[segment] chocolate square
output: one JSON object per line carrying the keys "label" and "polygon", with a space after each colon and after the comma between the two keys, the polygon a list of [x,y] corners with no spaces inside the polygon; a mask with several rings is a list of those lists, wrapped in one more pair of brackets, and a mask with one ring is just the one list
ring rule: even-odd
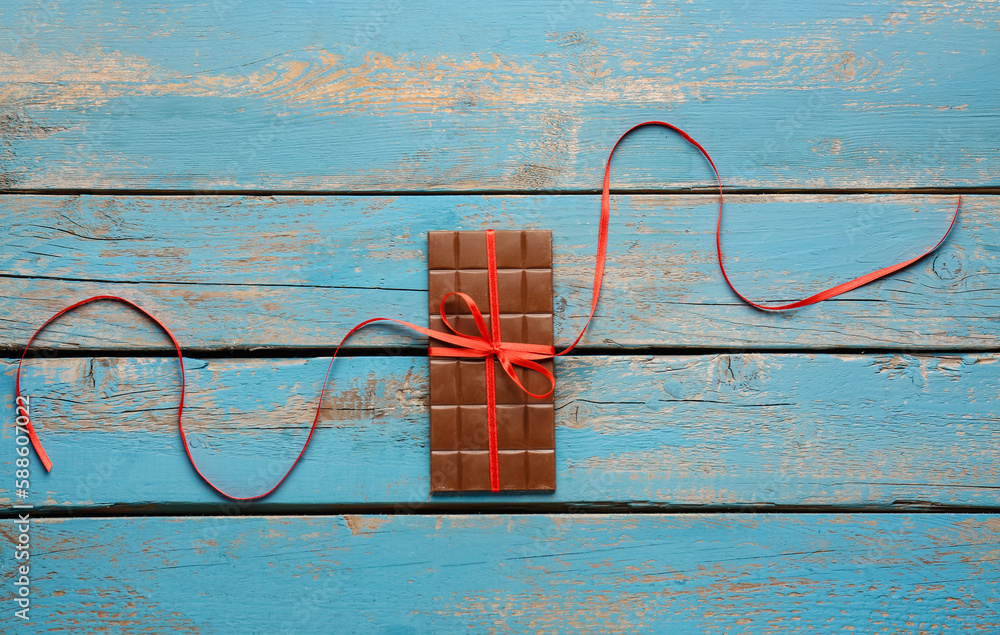
{"label": "chocolate square", "polygon": [[[485,360],[432,357],[430,361],[430,388],[431,492],[490,491],[489,434],[487,421]],[[551,231],[529,230],[523,231],[496,231],[495,236],[501,337],[504,341],[554,345]],[[555,489],[554,403],[551,395],[542,401],[522,392],[494,360],[500,490],[505,491],[532,490],[550,491]],[[439,315],[441,299],[449,292],[460,290],[473,298],[490,325],[486,238],[486,231],[433,231],[428,233],[429,301],[429,328],[448,332]],[[459,298],[450,298],[445,312],[459,333],[479,335],[469,309]],[[518,377],[531,392],[542,393],[548,389],[548,381],[538,373],[517,368]],[[552,372],[551,359],[540,363]]]}

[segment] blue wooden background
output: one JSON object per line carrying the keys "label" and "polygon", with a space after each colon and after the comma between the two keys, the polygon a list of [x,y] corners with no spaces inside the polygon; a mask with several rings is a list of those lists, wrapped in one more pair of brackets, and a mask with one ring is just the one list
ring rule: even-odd
{"label": "blue wooden background", "polygon": [[[794,3],[531,0],[474,3],[377,1],[112,3],[88,0],[70,4],[20,1],[0,5],[0,382],[3,387],[0,631],[7,632],[715,633],[1000,631],[1000,349],[996,276],[1000,273],[1000,5],[986,0]],[[717,160],[728,194],[723,239],[734,284],[759,301],[793,300],[922,251],[944,231],[958,194],[965,196],[956,229],[937,253],[892,277],[823,304],[779,315],[758,313],[735,299],[716,270],[712,171],[696,151],[663,129],[642,129],[615,156],[608,272],[599,311],[576,354],[557,361],[557,491],[553,494],[429,496],[426,341],[394,328],[374,328],[355,339],[335,368],[317,434],[301,463],[274,496],[235,504],[212,493],[188,465],[176,428],[178,373],[167,342],[150,323],[115,305],[90,305],[52,325],[29,356],[22,382],[55,469],[31,461],[31,621],[15,617],[14,370],[26,339],[52,312],[87,296],[106,293],[128,297],[165,320],[185,348],[191,452],[207,474],[234,491],[252,495],[280,476],[302,445],[331,349],[354,323],[375,315],[425,321],[427,230],[542,227],[554,231],[557,345],[569,345],[586,319],[603,164],[617,135],[647,118],[671,121],[695,136]]]}

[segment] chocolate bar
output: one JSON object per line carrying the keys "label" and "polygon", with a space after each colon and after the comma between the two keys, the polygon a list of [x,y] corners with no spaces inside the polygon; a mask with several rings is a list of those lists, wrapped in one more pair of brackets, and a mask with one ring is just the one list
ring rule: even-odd
{"label": "chocolate bar", "polygon": [[[492,362],[495,379],[499,490],[555,490],[554,403],[551,396],[537,400],[520,389],[495,360],[430,357],[430,392],[431,492],[491,490],[490,453],[486,387],[486,364]],[[502,341],[548,345],[554,344],[551,232],[538,230],[495,231],[497,284]],[[450,332],[440,317],[441,300],[451,291],[463,292],[472,297],[490,325],[486,231],[433,231],[428,233],[429,299],[429,325],[432,330]],[[446,304],[446,316],[459,333],[480,336],[467,304],[453,295]],[[526,389],[539,395],[549,390],[549,381],[540,373],[517,367],[516,374]],[[551,359],[540,363],[552,372]]]}

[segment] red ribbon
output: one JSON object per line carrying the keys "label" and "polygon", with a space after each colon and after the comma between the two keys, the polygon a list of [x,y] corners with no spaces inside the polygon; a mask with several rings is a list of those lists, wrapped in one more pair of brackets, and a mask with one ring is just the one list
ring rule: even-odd
{"label": "red ribbon", "polygon": [[[181,385],[178,409],[178,425],[186,453],[197,474],[211,487],[222,495],[235,500],[255,500],[269,495],[287,478],[306,450],[318,423],[323,399],[333,364],[346,341],[356,332],[374,322],[385,321],[397,323],[452,347],[430,346],[429,356],[483,358],[486,362],[490,440],[491,490],[498,491],[498,456],[496,434],[494,359],[522,390],[536,398],[547,398],[554,390],[554,375],[537,362],[567,354],[579,344],[595,314],[600,295],[606,258],[610,211],[610,175],[611,159],[622,140],[634,130],[648,126],[662,126],[674,131],[699,150],[713,168],[719,188],[719,211],[716,229],[716,248],[721,272],[728,286],[741,300],[760,310],[779,311],[810,305],[836,296],[891,274],[920,260],[936,250],[948,236],[956,221],[961,201],[960,195],[949,226],[939,241],[919,255],[821,291],[802,300],[783,305],[771,306],[754,303],[734,288],[725,270],[721,244],[723,189],[720,175],[708,152],[694,139],[678,127],[662,121],[648,121],[631,127],[617,140],[610,152],[605,167],[594,279],[590,312],[582,329],[570,346],[558,353],[550,346],[503,342],[500,335],[494,230],[487,230],[489,285],[491,328],[487,327],[480,310],[471,297],[461,292],[448,293],[442,300],[439,313],[450,332],[436,331],[397,319],[378,317],[364,321],[352,328],[339,343],[327,369],[310,431],[300,451],[286,473],[265,493],[247,497],[234,496],[223,491],[201,472],[190,452],[182,420],[185,391],[185,381],[181,348],[173,333],[158,319],[134,303],[118,296],[102,295],[91,297],[60,310],[39,327],[28,341],[20,359],[16,375],[16,395],[21,398],[20,371],[30,346],[45,327],[62,315],[88,303],[104,300],[124,303],[152,320],[167,334],[174,346],[179,360]],[[462,335],[449,322],[445,312],[445,304],[452,295],[459,297],[468,305],[480,335]],[[550,389],[544,394],[533,394],[525,388],[515,372],[515,365],[542,373],[550,382]],[[34,449],[48,472],[53,464],[44,449],[29,417],[25,414],[25,427]]]}

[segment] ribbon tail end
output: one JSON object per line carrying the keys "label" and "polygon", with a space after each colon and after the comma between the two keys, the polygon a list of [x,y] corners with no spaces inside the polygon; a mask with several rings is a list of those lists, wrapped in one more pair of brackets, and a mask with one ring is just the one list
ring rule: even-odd
{"label": "ribbon tail end", "polygon": [[51,472],[53,465],[51,460],[45,451],[39,439],[32,426],[29,430],[29,437],[37,455],[47,472]]}

